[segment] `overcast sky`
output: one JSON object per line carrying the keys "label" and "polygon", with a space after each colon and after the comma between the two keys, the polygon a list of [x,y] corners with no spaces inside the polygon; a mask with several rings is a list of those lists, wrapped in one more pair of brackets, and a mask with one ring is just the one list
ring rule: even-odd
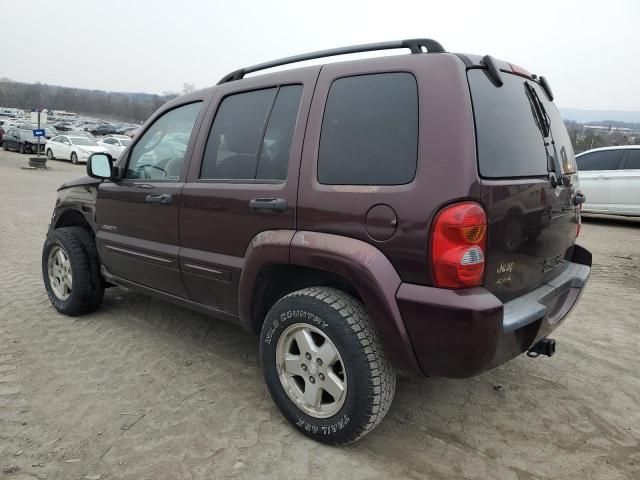
{"label": "overcast sky", "polygon": [[120,91],[139,91],[155,93],[179,90],[185,81],[201,88],[215,84],[220,77],[237,68],[271,59],[309,51],[367,42],[431,36],[441,42],[447,51],[487,54],[518,64],[549,79],[558,105],[564,107],[629,110],[640,110],[640,0],[526,1],[383,1],[318,0],[314,1],[238,0],[229,1],[163,0],[113,0],[106,2],[79,0],[22,0],[8,9],[16,14],[10,16],[4,4],[0,33],[0,76],[19,81]]}

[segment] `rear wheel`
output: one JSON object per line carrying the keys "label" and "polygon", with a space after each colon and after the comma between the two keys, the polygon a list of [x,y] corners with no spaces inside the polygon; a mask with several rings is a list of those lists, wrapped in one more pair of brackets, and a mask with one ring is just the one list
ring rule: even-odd
{"label": "rear wheel", "polygon": [[105,284],[100,272],[99,260],[94,241],[86,230],[81,227],[66,227],[50,231],[45,241],[42,254],[42,268],[44,284],[50,301],[59,312],[73,316],[91,312],[99,306],[103,297]]}
{"label": "rear wheel", "polygon": [[51,149],[47,149],[46,155],[48,160],[53,160],[54,158],[53,154]]}
{"label": "rear wheel", "polygon": [[24,144],[20,143],[22,144],[19,144],[19,152],[20,154],[24,154],[26,152]]}
{"label": "rear wheel", "polygon": [[354,442],[371,431],[382,420],[392,401],[395,389],[395,371],[384,355],[382,346],[361,302],[344,292],[333,288],[313,287],[294,292],[280,299],[269,312],[262,328],[260,354],[265,380],[274,401],[289,422],[304,434],[320,442],[331,444],[344,444]]}
{"label": "rear wheel", "polygon": [[76,153],[74,152],[72,152],[70,159],[72,164],[77,164],[78,162],[78,158]]}

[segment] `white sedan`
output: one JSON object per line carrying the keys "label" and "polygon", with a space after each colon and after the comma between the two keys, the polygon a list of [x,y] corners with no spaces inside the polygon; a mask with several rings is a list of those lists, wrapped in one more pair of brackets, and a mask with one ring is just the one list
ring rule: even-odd
{"label": "white sedan", "polygon": [[579,174],[580,188],[585,195],[586,201],[581,208],[584,213],[592,213],[617,215],[640,216],[640,145],[627,145],[594,149],[580,154],[576,156]]}
{"label": "white sedan", "polygon": [[107,135],[99,140],[97,143],[108,151],[114,159],[119,159],[125,149],[131,142],[131,138],[124,135]]}
{"label": "white sedan", "polygon": [[46,152],[48,160],[59,159],[69,159],[73,164],[82,163],[86,163],[90,155],[97,152],[106,153],[106,149],[98,144],[95,140],[89,138],[65,135],[59,135],[48,141],[46,147]]}

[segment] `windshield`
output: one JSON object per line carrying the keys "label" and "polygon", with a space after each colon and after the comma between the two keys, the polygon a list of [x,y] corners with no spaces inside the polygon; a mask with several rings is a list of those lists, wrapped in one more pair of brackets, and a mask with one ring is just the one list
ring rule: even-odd
{"label": "windshield", "polygon": [[75,145],[82,146],[97,146],[97,144],[94,140],[86,138],[78,137],[72,137],[70,138],[71,142]]}

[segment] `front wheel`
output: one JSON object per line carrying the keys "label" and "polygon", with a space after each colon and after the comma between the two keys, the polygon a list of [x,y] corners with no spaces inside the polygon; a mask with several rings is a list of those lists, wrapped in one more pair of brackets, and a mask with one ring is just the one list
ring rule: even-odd
{"label": "front wheel", "polygon": [[264,376],[273,400],[290,423],[304,434],[320,442],[331,444],[346,444],[356,441],[373,430],[386,414],[394,396],[396,379],[394,369],[384,355],[382,345],[362,303],[347,293],[333,288],[313,287],[296,291],[280,299],[270,310],[265,320],[261,333],[260,354]]}
{"label": "front wheel", "polygon": [[105,283],[100,273],[100,265],[97,250],[93,239],[86,230],[81,227],[65,227],[54,230],[47,235],[42,254],[42,270],[45,287],[49,298],[54,307],[61,313],[73,316],[91,312],[99,306],[103,298]]}
{"label": "front wheel", "polygon": [[76,153],[74,152],[72,152],[70,159],[72,164],[78,164],[78,158]]}
{"label": "front wheel", "polygon": [[26,152],[24,144],[20,143],[22,144],[19,144],[19,153],[21,154],[25,154]]}
{"label": "front wheel", "polygon": [[53,154],[51,149],[47,149],[46,155],[48,160],[53,160],[54,158]]}

